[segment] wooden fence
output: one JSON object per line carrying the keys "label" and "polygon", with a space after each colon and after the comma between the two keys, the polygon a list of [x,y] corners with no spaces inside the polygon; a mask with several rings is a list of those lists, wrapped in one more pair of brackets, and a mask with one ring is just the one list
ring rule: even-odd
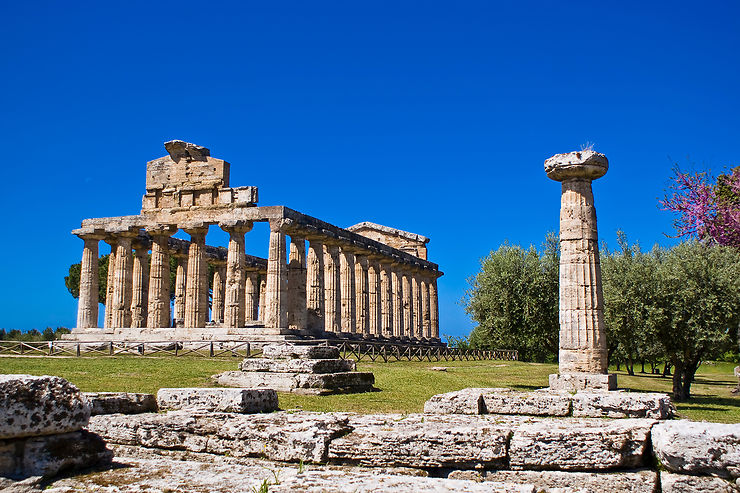
{"label": "wooden fence", "polygon": [[[223,340],[219,341],[165,341],[87,342],[65,341],[28,342],[16,341],[0,341],[0,355],[35,356],[128,356],[219,357],[256,357],[261,355],[261,348],[266,342],[254,341]],[[338,347],[343,357],[347,359],[378,361],[409,361],[502,360],[518,360],[518,352],[511,350],[460,349],[443,346],[393,342],[348,341],[329,340],[313,340],[310,344],[333,345]]]}

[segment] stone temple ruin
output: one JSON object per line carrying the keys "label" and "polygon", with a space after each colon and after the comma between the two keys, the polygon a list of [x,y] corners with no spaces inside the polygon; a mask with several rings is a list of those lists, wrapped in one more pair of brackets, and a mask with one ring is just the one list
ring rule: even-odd
{"label": "stone temple ruin", "polygon": [[[209,149],[177,140],[164,143],[169,155],[147,163],[146,187],[140,215],[87,219],[72,233],[84,240],[77,325],[69,338],[81,341],[125,340],[190,340],[268,338],[354,338],[439,343],[437,280],[442,274],[437,265],[427,260],[426,237],[367,222],[344,229],[283,206],[258,206],[258,187],[229,187],[229,162],[211,157]],[[104,327],[98,329],[98,246],[101,239],[111,246],[107,284]],[[270,227],[268,259],[245,255],[245,234],[251,230],[254,222],[268,222]],[[230,234],[228,249],[206,246],[206,233],[213,224]],[[170,257],[178,260],[173,307],[170,311]],[[209,310],[208,264],[213,267],[212,305]],[[180,229],[191,235],[189,242],[171,237]]]}

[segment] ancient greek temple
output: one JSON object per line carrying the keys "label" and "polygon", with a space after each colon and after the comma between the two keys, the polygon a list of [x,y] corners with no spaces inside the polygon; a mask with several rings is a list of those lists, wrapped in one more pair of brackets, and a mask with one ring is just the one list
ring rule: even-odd
{"label": "ancient greek temple", "polygon": [[[257,186],[229,187],[230,163],[211,157],[207,148],[177,140],[165,143],[168,155],[147,163],[146,187],[140,215],[86,219],[73,233],[84,241],[81,269],[77,326],[71,336],[78,340],[199,340],[286,335],[321,338],[360,338],[439,342],[437,280],[442,274],[437,265],[427,260],[427,237],[367,222],[344,229],[283,206],[258,206]],[[98,327],[99,241],[111,246],[103,327]],[[245,242],[255,222],[269,222],[269,246],[267,259],[245,254]],[[228,248],[207,246],[206,241],[209,228],[216,226],[229,234]],[[172,257],[177,265],[173,304],[171,300],[170,264]],[[190,241],[171,237],[180,229],[189,235]]]}

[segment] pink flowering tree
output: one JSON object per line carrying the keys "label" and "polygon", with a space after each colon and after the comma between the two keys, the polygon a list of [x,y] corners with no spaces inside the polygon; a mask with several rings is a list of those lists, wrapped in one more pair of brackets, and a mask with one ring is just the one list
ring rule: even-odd
{"label": "pink flowering tree", "polygon": [[678,235],[684,237],[696,237],[711,244],[740,247],[740,166],[733,169],[730,173],[719,175],[715,183],[711,183],[706,173],[683,173],[677,167],[674,171],[673,184],[668,195],[660,202],[664,209],[679,214],[674,222]]}

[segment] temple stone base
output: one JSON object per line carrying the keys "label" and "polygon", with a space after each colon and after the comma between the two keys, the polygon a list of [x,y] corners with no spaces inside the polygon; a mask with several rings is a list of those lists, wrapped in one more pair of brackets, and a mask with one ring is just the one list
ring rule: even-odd
{"label": "temple stone base", "polygon": [[241,364],[240,371],[228,371],[212,376],[212,381],[221,386],[260,389],[273,389],[277,391],[311,394],[319,394],[335,392],[364,392],[373,390],[374,374],[367,372],[354,372],[355,362],[341,359],[338,348],[330,346],[298,346],[291,344],[276,344],[263,346],[263,359],[246,358]]}
{"label": "temple stone base", "polygon": [[551,374],[549,377],[549,389],[556,391],[576,392],[581,390],[596,391],[608,391],[617,389],[617,374],[577,373],[562,373],[560,374]]}

